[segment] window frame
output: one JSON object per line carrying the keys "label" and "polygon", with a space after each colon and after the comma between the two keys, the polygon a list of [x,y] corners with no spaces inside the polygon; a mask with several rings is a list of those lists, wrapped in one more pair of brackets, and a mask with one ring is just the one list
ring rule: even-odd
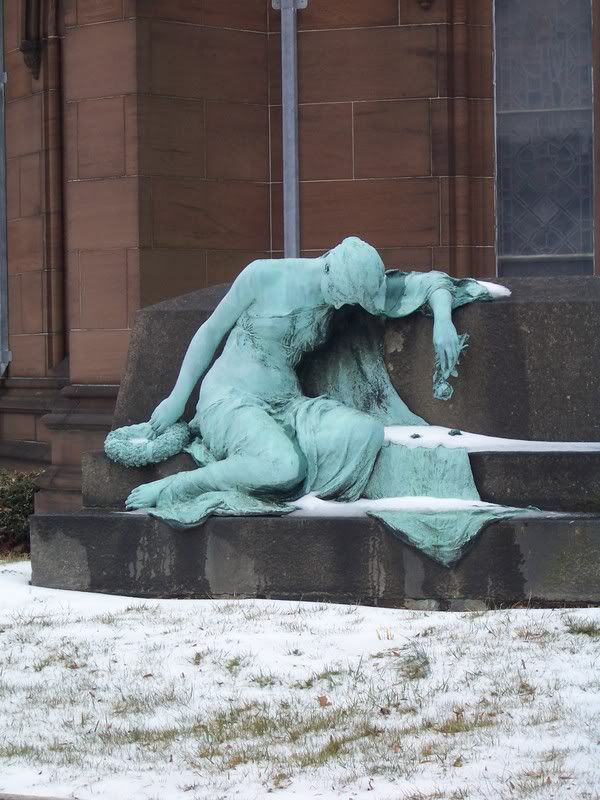
{"label": "window frame", "polygon": [[[593,218],[593,271],[587,275],[600,275],[600,0],[590,0],[592,28],[592,100],[593,178],[592,182],[594,207]],[[497,66],[496,9],[497,0],[492,0],[492,41],[494,88],[493,98],[494,164],[495,232],[495,266],[496,276],[509,278],[509,276],[500,276],[499,233],[498,217],[499,207],[498,180],[498,99],[496,87]],[[545,256],[531,256],[531,262],[542,260]],[[543,276],[552,279],[551,273]],[[527,261],[528,257],[524,256],[521,261]],[[565,260],[570,257],[566,253]]]}

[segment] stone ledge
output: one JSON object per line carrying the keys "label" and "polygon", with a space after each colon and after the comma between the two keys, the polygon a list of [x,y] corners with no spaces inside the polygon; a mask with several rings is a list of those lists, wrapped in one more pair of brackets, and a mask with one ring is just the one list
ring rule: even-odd
{"label": "stone ledge", "polygon": [[87,507],[117,510],[123,510],[126,498],[133,489],[140,484],[160,479],[175,473],[192,469],[194,465],[193,459],[188,454],[180,454],[161,463],[141,468],[130,468],[111,462],[101,450],[82,454],[82,483],[83,505]]}
{"label": "stone ledge", "polygon": [[29,413],[37,415],[45,414],[52,406],[54,402],[54,397],[50,396],[37,397],[32,394],[28,396],[12,394],[5,394],[0,399],[0,410],[4,413],[15,413],[20,414]]}
{"label": "stone ledge", "polygon": [[[571,512],[600,512],[600,453],[576,453],[570,452],[536,453],[485,452],[469,454],[477,487],[485,501],[518,507],[534,506],[545,510]],[[156,465],[135,469],[125,467],[111,462],[102,451],[86,453],[83,457],[83,504],[87,507],[114,509],[123,509],[126,497],[137,485],[193,468],[193,462],[190,456],[183,454]]]}
{"label": "stone ledge", "polygon": [[75,398],[93,398],[91,399],[106,398],[116,400],[118,393],[119,385],[115,384],[69,384],[62,389],[61,393],[64,397]]}
{"label": "stone ledge", "polygon": [[60,465],[48,467],[36,481],[36,486],[40,489],[48,490],[55,489],[62,491],[78,492],[81,497],[81,471],[77,465]]}
{"label": "stone ledge", "polygon": [[50,588],[100,592],[153,598],[164,597],[216,598],[243,597],[322,601],[399,607],[420,601],[433,601],[443,608],[468,609],[475,600],[496,606],[527,604],[544,606],[600,603],[600,515],[579,514],[552,516],[542,514],[489,523],[457,566],[448,570],[394,537],[378,520],[283,517],[212,518],[195,530],[174,530],[163,522],[144,515],[85,510],[78,513],[36,514],[31,521],[33,584]]}
{"label": "stone ledge", "polygon": [[37,378],[19,377],[5,377],[0,380],[0,390],[7,389],[23,389],[28,391],[37,389],[52,390],[60,390],[69,384],[66,378],[35,377]]}
{"label": "stone ledge", "polygon": [[580,452],[557,451],[535,453],[483,452],[473,453],[469,456],[476,485],[483,500],[509,506],[522,507],[532,506],[546,510],[566,512],[600,512],[600,452]]}
{"label": "stone ledge", "polygon": [[74,411],[48,413],[42,417],[43,424],[50,430],[64,430],[68,431],[79,430],[99,430],[108,432],[112,424],[112,413],[102,412],[93,412],[73,410]]}
{"label": "stone ledge", "polygon": [[4,440],[0,442],[0,458],[18,461],[29,462],[41,466],[50,463],[51,459],[51,449],[49,444],[45,442],[22,440]]}

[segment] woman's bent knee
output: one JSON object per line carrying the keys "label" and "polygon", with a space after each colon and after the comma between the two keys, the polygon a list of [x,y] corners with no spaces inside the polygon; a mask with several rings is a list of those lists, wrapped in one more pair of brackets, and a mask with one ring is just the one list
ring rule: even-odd
{"label": "woman's bent knee", "polygon": [[303,480],[306,474],[306,462],[304,456],[291,445],[289,447],[281,450],[270,455],[269,460],[269,471],[271,474],[270,482],[273,488],[282,489],[287,489],[295,486]]}

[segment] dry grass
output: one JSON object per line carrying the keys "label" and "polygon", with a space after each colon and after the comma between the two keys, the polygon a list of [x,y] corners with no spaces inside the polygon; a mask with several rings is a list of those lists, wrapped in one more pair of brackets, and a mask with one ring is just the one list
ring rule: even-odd
{"label": "dry grass", "polygon": [[[597,614],[521,611],[455,615],[289,604],[208,601],[204,603],[110,605],[88,616],[43,603],[0,613],[0,777],[27,768],[62,778],[75,788],[105,782],[125,768],[139,776],[135,798],[207,798],[298,796],[305,785],[309,796],[393,800],[498,800],[576,797],[596,800],[590,787],[600,774],[598,687],[592,686],[598,663]],[[161,776],[171,775],[171,791],[145,792],[157,767]]]}
{"label": "dry grass", "polygon": [[585,619],[568,618],[565,622],[568,632],[575,635],[582,635],[594,638],[600,637],[600,625],[594,621]]}

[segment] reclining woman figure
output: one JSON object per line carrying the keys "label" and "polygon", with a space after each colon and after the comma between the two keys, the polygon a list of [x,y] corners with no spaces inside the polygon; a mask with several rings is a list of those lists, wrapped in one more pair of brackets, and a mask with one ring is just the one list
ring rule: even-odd
{"label": "reclining woman figure", "polygon": [[[128,497],[126,506],[129,510],[188,502],[207,492],[236,492],[259,497],[293,499],[312,492],[319,497],[350,501],[361,497],[384,441],[384,426],[377,418],[328,397],[305,397],[295,370],[303,355],[326,342],[334,311],[345,305],[357,305],[372,315],[402,317],[426,305],[433,314],[433,343],[444,379],[453,372],[462,345],[451,318],[452,308],[479,299],[489,299],[508,290],[471,279],[455,280],[440,272],[419,273],[387,272],[376,249],[352,236],[319,258],[257,260],[244,269],[220,304],[192,338],[172,393],[157,406],[149,422],[157,436],[182,417],[189,396],[203,374],[196,414],[189,427],[200,435],[211,458],[199,468],[137,487]],[[228,337],[220,357],[208,368],[223,338]]]}

